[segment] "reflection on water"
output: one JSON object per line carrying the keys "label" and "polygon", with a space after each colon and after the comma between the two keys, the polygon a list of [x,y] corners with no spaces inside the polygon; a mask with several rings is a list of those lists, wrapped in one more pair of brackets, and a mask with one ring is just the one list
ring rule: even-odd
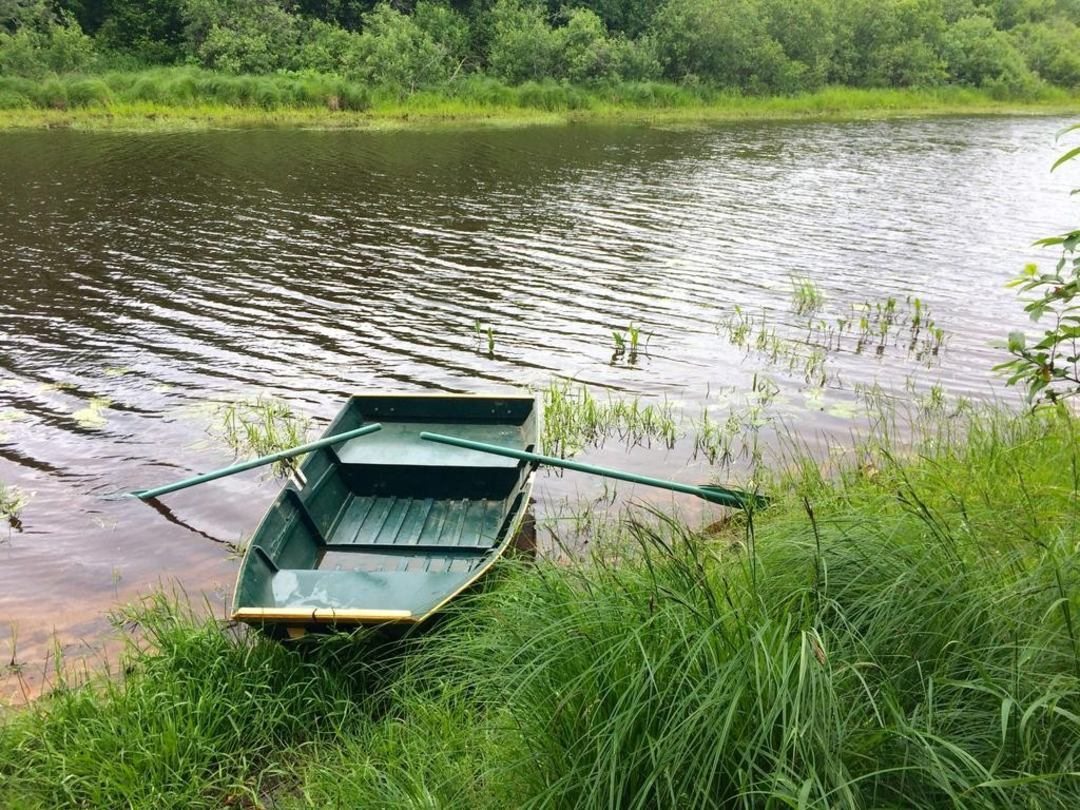
{"label": "reflection on water", "polygon": [[[987,396],[995,354],[990,343],[1024,320],[1004,281],[1034,254],[1030,242],[1073,221],[1066,192],[1078,178],[1049,172],[1062,119],[1004,118],[828,124],[753,124],[678,130],[590,127],[471,132],[236,132],[181,134],[3,133],[0,137],[0,479],[34,492],[23,531],[0,542],[0,618],[18,621],[24,635],[49,629],[54,615],[79,616],[159,578],[178,577],[196,591],[230,583],[235,566],[213,540],[232,543],[249,534],[276,487],[250,475],[175,494],[164,511],[100,495],[165,481],[227,462],[229,454],[205,441],[206,401],[274,393],[321,421],[330,417],[350,390],[467,390],[543,385],[555,374],[668,402],[689,415],[751,386],[757,371],[775,373],[790,421],[813,431],[848,430],[837,410],[854,382],[901,385],[919,365],[909,358],[844,355],[835,360],[846,391],[820,392],[729,342],[717,328],[736,307],[790,321],[791,275],[812,279],[833,318],[857,302],[917,294],[949,333],[947,357],[924,377],[960,394]],[[685,444],[624,458],[609,448],[591,458],[694,481],[709,476],[708,464]],[[624,333],[639,325],[648,342],[632,363],[613,352],[613,331]],[[597,488],[580,480],[544,478],[537,489],[541,500]]]}

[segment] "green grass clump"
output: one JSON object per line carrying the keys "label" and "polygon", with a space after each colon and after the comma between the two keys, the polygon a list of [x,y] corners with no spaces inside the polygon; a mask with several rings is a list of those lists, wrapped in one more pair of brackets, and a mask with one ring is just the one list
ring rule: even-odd
{"label": "green grass clump", "polygon": [[29,708],[9,715],[0,727],[0,807],[116,807],[188,807],[259,806],[267,794],[291,788],[290,773],[297,760],[316,756],[321,747],[350,733],[365,722],[377,684],[393,664],[393,656],[373,654],[374,647],[358,637],[334,636],[305,647],[287,647],[256,635],[226,629],[213,619],[201,619],[166,597],[156,597],[119,618],[137,627],[120,662],[122,675],[94,687],[62,685],[55,693]]}
{"label": "green grass clump", "polygon": [[29,498],[20,488],[6,484],[0,480],[0,521],[6,522],[14,526],[19,523],[19,517]]}
{"label": "green grass clump", "polygon": [[1076,427],[1068,417],[1026,418],[973,422],[969,439],[904,463],[879,448],[875,467],[854,466],[837,482],[806,477],[799,489],[762,514],[734,520],[721,536],[700,536],[676,525],[629,525],[621,546],[578,566],[547,564],[511,572],[502,588],[475,599],[413,660],[411,673],[396,685],[393,709],[339,758],[310,765],[298,806],[422,806],[626,808],[677,807],[1076,807],[1080,801],[1080,653],[1075,627],[1080,603]]}
{"label": "green grass clump", "polygon": [[[311,423],[307,418],[294,412],[290,406],[282,400],[271,397],[259,397],[254,399],[225,403],[217,409],[218,422],[212,432],[231,448],[238,459],[264,456],[306,443]],[[285,477],[298,468],[299,458],[289,458],[274,462],[271,468],[276,475]]]}
{"label": "green grass clump", "polygon": [[637,445],[656,440],[671,448],[677,439],[678,429],[674,410],[670,403],[643,404],[639,398],[619,399],[609,397],[605,402],[594,396],[588,386],[583,384],[575,385],[569,380],[554,379],[543,392],[544,413],[543,452],[568,457],[580,452],[587,445],[601,445],[607,438],[616,437],[630,445]]}
{"label": "green grass clump", "polygon": [[814,313],[824,305],[824,294],[820,289],[810,278],[793,276],[791,280],[792,286],[792,309],[796,314],[803,315]]}

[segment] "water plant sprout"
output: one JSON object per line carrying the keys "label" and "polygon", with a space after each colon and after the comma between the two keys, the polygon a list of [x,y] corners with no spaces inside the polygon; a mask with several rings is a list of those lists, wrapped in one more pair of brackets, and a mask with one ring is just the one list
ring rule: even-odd
{"label": "water plant sprout", "polygon": [[[294,411],[289,404],[275,397],[260,396],[255,398],[222,404],[217,409],[218,422],[210,431],[229,447],[237,458],[268,455],[306,443],[311,421]],[[286,458],[274,463],[271,468],[277,477],[286,477],[298,468],[298,458]]]}

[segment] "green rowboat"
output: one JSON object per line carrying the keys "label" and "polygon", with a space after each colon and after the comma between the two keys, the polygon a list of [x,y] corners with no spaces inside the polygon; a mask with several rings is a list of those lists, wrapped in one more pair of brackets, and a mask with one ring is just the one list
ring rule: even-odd
{"label": "green rowboat", "polygon": [[422,440],[421,432],[431,432],[528,451],[538,448],[542,417],[533,396],[419,395],[365,395],[352,397],[324,435],[332,436],[379,422],[381,430],[310,452],[299,471],[300,488],[286,487],[271,506],[252,538],[239,572],[233,602],[233,618],[254,625],[287,630],[291,636],[317,625],[412,624],[422,622],[475,582],[491,567],[515,537],[530,501],[534,463]]}

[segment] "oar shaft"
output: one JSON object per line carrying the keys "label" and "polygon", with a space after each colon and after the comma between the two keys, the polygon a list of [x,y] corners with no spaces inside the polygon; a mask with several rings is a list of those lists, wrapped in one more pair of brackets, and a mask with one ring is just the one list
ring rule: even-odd
{"label": "oar shaft", "polygon": [[697,486],[574,461],[440,434],[421,432],[422,439],[459,447],[565,469],[572,470],[693,495],[715,502],[732,506],[741,507],[755,496],[715,487],[711,487],[707,490]]}
{"label": "oar shaft", "polygon": [[277,452],[251,460],[155,488],[129,493],[142,500],[146,500],[203,483],[215,480],[241,472],[307,453],[318,449],[372,433],[381,429],[381,424],[375,423],[363,427],[324,438],[302,445]]}

